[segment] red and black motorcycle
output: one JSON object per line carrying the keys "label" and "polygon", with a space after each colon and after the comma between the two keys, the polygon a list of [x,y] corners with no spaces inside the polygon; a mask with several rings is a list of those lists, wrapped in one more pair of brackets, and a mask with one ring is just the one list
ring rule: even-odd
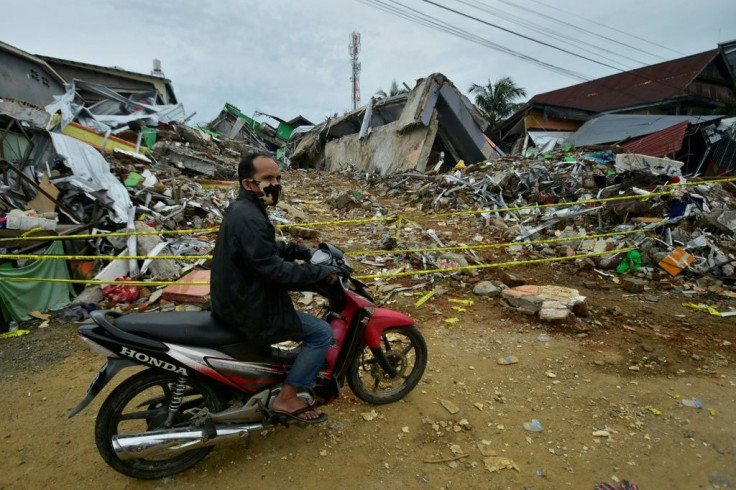
{"label": "red and black motorcycle", "polygon": [[[121,382],[103,402],[96,420],[95,435],[97,447],[104,460],[116,470],[131,477],[147,479],[165,477],[188,469],[205,457],[216,444],[240,438],[275,424],[296,423],[271,411],[273,403],[299,350],[277,346],[261,349],[253,348],[237,333],[213,320],[209,312],[157,312],[123,315],[108,310],[91,312],[96,324],[79,327],[79,334],[93,352],[108,358],[93,380],[83,401],[73,409],[70,417],[84,409],[118,372],[129,367],[147,367]],[[323,317],[333,328],[333,342],[314,388],[300,391],[299,396],[308,404],[326,404],[336,399],[346,381],[357,397],[369,403],[382,404],[396,401],[407,395],[420,381],[427,363],[427,346],[411,318],[403,314],[375,306],[365,284],[349,276],[351,269],[341,249],[323,243],[311,259],[311,263],[339,265],[347,273],[334,285],[318,284],[314,290],[328,298],[329,309]]]}

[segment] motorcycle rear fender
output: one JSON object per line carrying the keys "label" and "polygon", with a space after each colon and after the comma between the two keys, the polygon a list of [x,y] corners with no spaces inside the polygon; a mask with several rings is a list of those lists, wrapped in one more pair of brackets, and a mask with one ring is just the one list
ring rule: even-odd
{"label": "motorcycle rear fender", "polygon": [[410,326],[415,324],[414,320],[408,316],[390,309],[380,308],[376,308],[369,320],[363,335],[363,344],[372,348],[377,348],[381,346],[381,336],[384,330],[391,327],[406,326]]}
{"label": "motorcycle rear fender", "polygon": [[72,411],[69,416],[69,419],[85,408],[113,378],[119,372],[124,368],[138,365],[134,360],[109,357],[95,377],[89,387],[85,397]]}

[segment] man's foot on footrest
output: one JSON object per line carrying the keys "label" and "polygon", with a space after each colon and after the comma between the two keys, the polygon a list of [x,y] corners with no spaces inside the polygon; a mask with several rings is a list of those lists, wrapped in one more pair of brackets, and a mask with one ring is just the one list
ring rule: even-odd
{"label": "man's foot on footrest", "polygon": [[288,422],[298,422],[310,424],[314,424],[321,423],[327,420],[328,416],[326,413],[320,413],[318,417],[309,419],[300,417],[300,415],[315,409],[314,405],[310,405],[300,409],[290,412],[273,409],[271,412],[272,415]]}

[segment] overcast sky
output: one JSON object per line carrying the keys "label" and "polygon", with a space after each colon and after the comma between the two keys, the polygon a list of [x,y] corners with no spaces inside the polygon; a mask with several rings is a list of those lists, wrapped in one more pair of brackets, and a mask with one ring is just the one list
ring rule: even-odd
{"label": "overcast sky", "polygon": [[388,90],[392,80],[414,87],[415,81],[437,71],[443,73],[465,94],[471,83],[482,83],[508,75],[532,95],[581,82],[579,76],[592,79],[624,70],[713,49],[717,43],[736,39],[736,0],[432,0],[439,4],[591,59],[587,61],[461,16],[421,0],[380,0],[383,4],[397,8],[401,4],[439,20],[440,25],[552,65],[548,67],[417,24],[367,5],[379,0],[219,0],[208,2],[200,0],[73,0],[55,1],[25,0],[7,4],[0,40],[32,53],[146,73],[151,71],[153,58],[160,58],[165,76],[172,80],[177,96],[194,123],[209,122],[228,101],[248,115],[258,111],[289,119],[300,113],[316,123],[351,108],[349,37],[354,30],[361,34],[361,100],[364,105],[378,89]]}

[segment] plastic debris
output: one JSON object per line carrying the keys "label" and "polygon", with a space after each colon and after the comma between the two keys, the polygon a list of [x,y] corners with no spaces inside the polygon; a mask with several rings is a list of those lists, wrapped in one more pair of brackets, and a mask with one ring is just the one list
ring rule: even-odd
{"label": "plastic debris", "polygon": [[681,305],[690,308],[703,310],[708,311],[708,313],[714,316],[725,317],[736,316],[736,311],[721,312],[717,310],[711,306],[704,304],[684,303]]}
{"label": "plastic debris", "polygon": [[626,256],[617,267],[616,270],[617,273],[622,274],[629,272],[636,273],[641,268],[642,264],[642,258],[640,252],[637,250],[631,250]]}
{"label": "plastic debris", "polygon": [[506,365],[515,364],[519,362],[518,358],[515,356],[506,356],[504,357],[498,358],[496,362],[500,365]]}
{"label": "plastic debris", "polygon": [[[114,303],[123,303],[138,300],[140,293],[140,287],[133,285],[128,286],[119,284],[107,285],[102,288],[102,294],[109,300]],[[116,278],[116,281],[131,281],[132,279],[126,276],[121,276]]]}
{"label": "plastic debris", "polygon": [[694,261],[694,257],[688,253],[681,247],[677,247],[665,257],[659,263],[660,267],[661,267],[673,276],[676,276],[680,273]]}
{"label": "plastic debris", "polygon": [[537,419],[534,419],[530,422],[525,422],[522,424],[524,429],[531,432],[542,432],[543,428],[541,424]]}
{"label": "plastic debris", "polygon": [[484,465],[486,469],[490,472],[495,472],[499,471],[503,469],[513,469],[520,473],[519,468],[513,460],[509,458],[497,456],[492,456],[483,459]]}
{"label": "plastic debris", "polygon": [[697,398],[694,398],[690,399],[685,399],[681,400],[682,405],[685,406],[698,409],[702,409],[703,407],[702,402]]}

